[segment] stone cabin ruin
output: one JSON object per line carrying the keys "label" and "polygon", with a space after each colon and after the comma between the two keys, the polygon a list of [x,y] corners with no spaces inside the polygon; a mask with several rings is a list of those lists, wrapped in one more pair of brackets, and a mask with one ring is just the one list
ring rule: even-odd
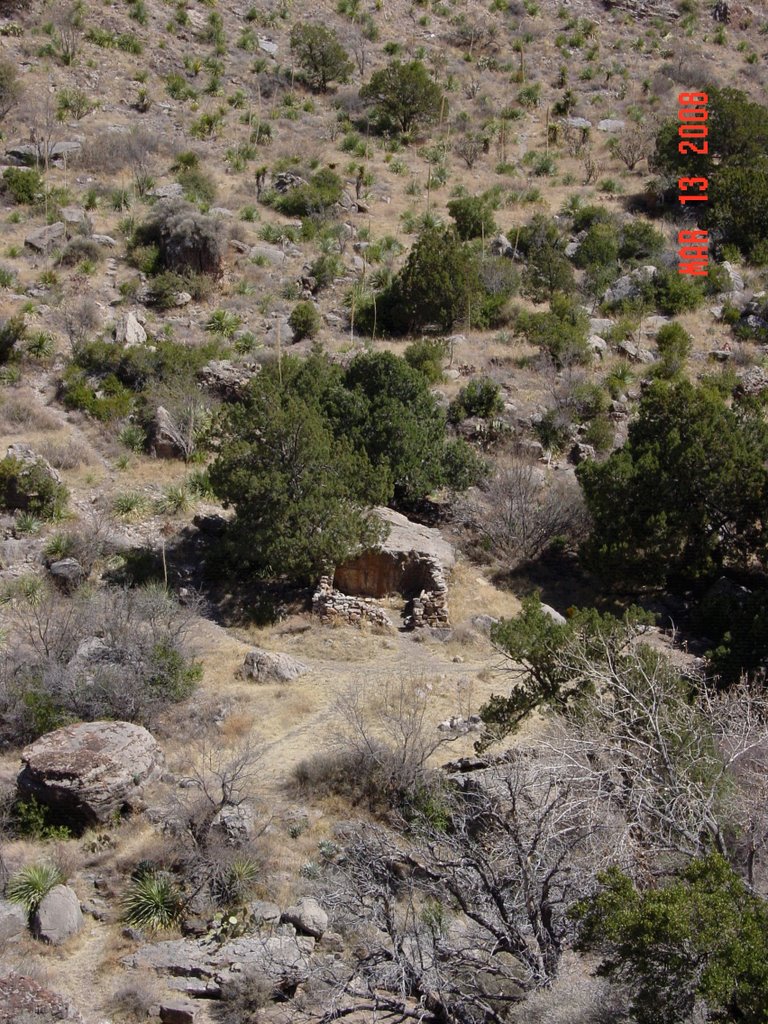
{"label": "stone cabin ruin", "polygon": [[365,550],[336,568],[333,578],[323,577],[313,600],[313,612],[324,620],[358,622],[365,620],[382,625],[390,624],[387,615],[371,600],[400,595],[406,600],[406,624],[410,629],[425,625],[439,627],[449,625],[447,598],[447,576],[455,564],[455,555],[452,547],[437,530],[411,521],[403,515],[388,508],[380,507],[374,510],[376,515],[389,526],[389,534],[377,548]]}

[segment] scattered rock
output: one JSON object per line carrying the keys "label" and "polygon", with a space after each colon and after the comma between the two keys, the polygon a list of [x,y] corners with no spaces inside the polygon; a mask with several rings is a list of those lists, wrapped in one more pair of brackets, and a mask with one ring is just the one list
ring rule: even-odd
{"label": "scattered rock", "polygon": [[151,448],[156,458],[176,458],[184,454],[184,445],[172,416],[164,406],[158,406],[152,421],[151,439]]}
{"label": "scattered rock", "polygon": [[655,337],[661,328],[670,322],[670,318],[662,315],[653,315],[643,319],[642,326],[643,333],[647,336]]}
{"label": "scattered rock", "polygon": [[19,1024],[23,1021],[33,1021],[37,1024],[54,1024],[54,1022],[68,1021],[72,1024],[83,1024],[83,1018],[75,1009],[58,995],[42,987],[38,982],[12,971],[0,977],[0,1024]]}
{"label": "scattered rock", "polygon": [[52,820],[83,827],[109,821],[115,813],[142,806],[141,794],[145,785],[161,775],[163,755],[156,741],[146,729],[128,722],[111,721],[74,724],[48,733],[22,751],[21,759],[24,766],[17,779],[19,795],[24,798],[32,797],[50,809]]}
{"label": "scattered rock", "polygon": [[42,227],[31,233],[25,238],[24,244],[37,252],[46,253],[59,242],[64,240],[66,236],[66,228],[63,222],[59,222]]}
{"label": "scattered rock", "polygon": [[571,128],[588,129],[592,127],[592,122],[585,118],[573,116],[569,116],[564,119],[566,126]]}
{"label": "scattered rock", "polygon": [[4,899],[0,899],[0,947],[6,942],[19,937],[26,932],[28,920],[27,914],[22,906]]}
{"label": "scattered rock", "polygon": [[542,603],[541,606],[541,611],[559,625],[564,625],[567,621],[565,617],[549,605]]}
{"label": "scattered rock", "polygon": [[623,131],[625,127],[625,121],[618,119],[604,119],[599,121],[597,126],[599,131],[613,133]]}
{"label": "scattered rock", "polygon": [[615,321],[607,318],[590,318],[589,323],[589,333],[595,335],[602,336],[610,332],[615,325]]}
{"label": "scattered rock", "polygon": [[656,276],[657,268],[651,265],[647,265],[636,269],[630,273],[619,277],[605,293],[602,300],[612,305],[633,296],[639,292],[643,284],[651,280]]}
{"label": "scattered rock", "polygon": [[721,265],[728,275],[730,283],[730,292],[744,292],[744,280],[732,263],[725,261]]}
{"label": "scattered rock", "polygon": [[159,186],[149,190],[147,194],[158,199],[169,199],[182,198],[184,193],[183,186],[179,183],[174,182]]}
{"label": "scattered rock", "polygon": [[49,565],[49,573],[66,587],[73,588],[79,585],[85,577],[85,573],[83,568],[77,560],[73,558],[66,558],[55,561]]}
{"label": "scattered rock", "polygon": [[249,249],[249,258],[254,261],[267,262],[278,265],[284,263],[286,259],[286,252],[279,246],[263,242],[260,242]]}
{"label": "scattered rock", "polygon": [[631,342],[624,340],[617,346],[619,353],[625,356],[630,362],[642,364],[649,364],[655,362],[655,357],[653,352],[647,349],[638,346]]}
{"label": "scattered rock", "polygon": [[293,925],[298,931],[320,940],[328,927],[328,916],[316,899],[312,897],[304,897],[295,905],[286,909],[282,915],[281,920]]}
{"label": "scattered rock", "polygon": [[607,343],[603,338],[598,335],[593,334],[588,337],[587,343],[592,352],[600,358],[604,356],[608,349]]}
{"label": "scattered rock", "polygon": [[255,648],[246,655],[242,670],[243,678],[256,680],[258,682],[288,682],[305,674],[310,669],[307,665],[288,654],[268,651],[260,648]]}
{"label": "scattered rock", "polygon": [[67,885],[57,885],[44,897],[32,918],[31,927],[35,937],[53,945],[59,945],[80,931],[84,924],[84,920],[77,894]]}
{"label": "scattered rock", "polygon": [[119,318],[115,327],[115,341],[119,344],[123,345],[127,348],[145,344],[147,340],[147,333],[135,312],[130,311]]}
{"label": "scattered rock", "polygon": [[194,1024],[197,1012],[196,1007],[192,1003],[184,1001],[166,1001],[161,1004],[159,1008],[159,1016],[162,1024]]}
{"label": "scattered rock", "polygon": [[103,234],[94,234],[90,236],[91,240],[100,245],[107,248],[113,248],[117,246],[117,241],[111,236]]}
{"label": "scattered rock", "polygon": [[287,318],[277,318],[274,326],[267,331],[264,340],[265,344],[276,347],[278,342],[278,328],[279,330],[279,339],[281,346],[288,346],[294,343],[295,337],[294,330],[289,326]]}
{"label": "scattered rock", "polygon": [[85,210],[79,207],[71,206],[67,206],[60,209],[61,217],[65,224],[80,226],[86,226],[90,225],[90,220]]}
{"label": "scattered rock", "polygon": [[489,636],[492,626],[498,623],[499,619],[493,616],[486,614],[473,615],[472,624],[482,633]]}
{"label": "scattered rock", "polygon": [[768,390],[768,373],[759,366],[755,366],[748,369],[742,373],[735,387],[735,393],[743,395],[758,395]]}
{"label": "scattered rock", "polygon": [[237,401],[243,397],[250,383],[259,372],[260,368],[259,364],[237,365],[228,360],[214,360],[202,367],[198,373],[198,377],[201,387],[228,401]]}
{"label": "scattered rock", "polygon": [[210,826],[212,831],[222,836],[226,844],[232,846],[242,845],[255,835],[255,820],[251,809],[245,804],[238,805],[224,805],[213,819]]}
{"label": "scattered rock", "polygon": [[259,48],[274,57],[278,51],[278,45],[271,40],[259,36],[258,41]]}

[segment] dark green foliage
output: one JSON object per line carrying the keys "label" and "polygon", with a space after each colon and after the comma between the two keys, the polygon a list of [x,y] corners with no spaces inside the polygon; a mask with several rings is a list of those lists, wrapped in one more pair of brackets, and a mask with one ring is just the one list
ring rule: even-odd
{"label": "dark green foliage", "polygon": [[134,395],[114,374],[108,374],[96,384],[73,363],[65,371],[61,385],[63,403],[67,409],[77,409],[87,413],[96,419],[106,422],[126,417],[131,411]]}
{"label": "dark green foliage", "polygon": [[517,317],[516,330],[525,336],[529,343],[538,347],[549,356],[557,367],[590,363],[591,353],[587,344],[589,320],[586,313],[573,298],[563,294],[554,294],[550,303],[550,311],[546,313],[535,313],[521,312]]}
{"label": "dark green foliage", "polygon": [[0,463],[0,506],[6,509],[21,510],[43,518],[53,518],[63,511],[69,494],[66,487],[53,479],[41,461],[26,463],[11,456],[6,456]]}
{"label": "dark green foliage", "polygon": [[292,188],[282,195],[275,195],[272,200],[272,205],[283,214],[294,217],[304,217],[322,214],[340,200],[343,190],[342,181],[334,171],[325,167],[312,176],[307,183]]}
{"label": "dark green foliage", "polygon": [[[750,100],[746,93],[732,88],[705,88],[709,95],[708,153],[691,155],[678,153],[678,121],[669,121],[662,127],[657,137],[654,165],[672,180],[684,175],[704,176],[710,180],[709,201],[699,213],[701,226],[717,231],[723,242],[737,245],[746,256],[765,239],[768,228],[768,108]],[[670,188],[670,202],[674,196]]]}
{"label": "dark green foliage", "polygon": [[575,290],[575,282],[572,265],[564,253],[565,241],[554,221],[538,213],[528,225],[521,230],[518,241],[518,248],[527,261],[523,279],[524,291],[537,302],[549,300],[558,292],[569,293]]}
{"label": "dark green foliage", "polygon": [[170,200],[158,204],[148,220],[137,228],[131,246],[156,246],[162,267],[179,274],[203,274],[217,277],[221,275],[224,250],[224,239],[220,223],[214,219],[203,215],[185,200]]}
{"label": "dark green foliage", "polygon": [[708,857],[692,861],[677,879],[655,889],[639,891],[628,877],[614,867],[599,876],[600,887],[594,895],[577,905],[574,915],[579,923],[581,948],[597,951],[603,955],[602,972],[631,988],[633,1018],[640,1024],[683,1024],[691,1019],[697,1007],[708,1020],[738,1021],[747,1024],[764,1024],[768,999],[768,908],[763,900],[755,896],[717,853]]}
{"label": "dark green foliage", "polygon": [[534,710],[545,708],[563,710],[588,698],[594,689],[591,681],[580,677],[571,660],[563,655],[566,645],[575,644],[587,657],[581,667],[591,659],[605,658],[607,651],[618,657],[639,624],[649,621],[649,616],[632,607],[623,619],[600,614],[594,609],[578,609],[562,624],[543,610],[538,594],[523,599],[520,615],[513,619],[503,619],[491,628],[491,641],[512,665],[516,679],[509,696],[492,695],[488,703],[481,707],[480,714],[486,726],[486,735],[474,745],[480,752],[516,731]]}
{"label": "dark green foliage", "polygon": [[0,324],[0,366],[8,361],[14,352],[17,344],[25,338],[26,332],[26,325],[23,315],[20,314],[9,318]]}
{"label": "dark green foliage", "polygon": [[448,344],[444,339],[429,339],[425,338],[411,344],[404,350],[404,358],[408,365],[421,372],[429,384],[439,383],[443,377],[443,362],[447,355]]}
{"label": "dark green foliage", "polygon": [[17,68],[14,62],[3,59],[0,62],[0,118],[4,118],[19,101],[23,92],[23,86],[19,80]]}
{"label": "dark green foliage", "polygon": [[184,196],[187,201],[208,205],[215,201],[217,190],[216,184],[211,176],[195,166],[187,167],[182,165],[177,174],[177,180],[184,190]]}
{"label": "dark green foliage", "polygon": [[662,326],[657,335],[656,341],[657,347],[662,359],[660,370],[663,376],[670,377],[674,376],[682,370],[686,360],[691,351],[692,341],[691,337],[679,323],[673,322]]}
{"label": "dark green foliage", "polygon": [[722,397],[712,390],[682,381],[674,384],[658,381],[643,394],[637,419],[630,425],[627,443],[601,464],[587,461],[576,469],[594,525],[585,553],[590,564],[608,578],[628,582],[632,580],[662,585],[669,576],[696,578],[719,572],[726,564],[746,565],[766,547],[762,532],[768,477],[764,463],[768,454],[768,430],[759,412],[729,408]]}
{"label": "dark green foliage", "polygon": [[457,423],[470,417],[478,417],[489,419],[500,414],[503,410],[504,406],[499,385],[487,378],[479,378],[471,381],[460,389],[459,393],[451,402],[448,411],[448,418],[450,422]]}
{"label": "dark green foliage", "polygon": [[[234,540],[238,560],[263,577],[315,578],[345,559],[361,545],[373,543],[381,535],[364,508],[381,500],[386,494],[387,479],[374,471],[365,455],[343,437],[335,436],[314,395],[303,396],[287,384],[280,385],[269,373],[262,373],[246,402],[227,408],[219,427],[219,455],[209,469],[210,481],[219,499],[236,510]],[[297,368],[284,367],[284,378],[290,382]]]}
{"label": "dark green foliage", "polygon": [[217,494],[238,511],[232,543],[239,559],[261,575],[314,578],[349,555],[359,545],[374,541],[378,531],[365,512],[367,506],[395,500],[406,505],[417,502],[443,483],[461,489],[481,476],[483,465],[467,448],[446,443],[445,419],[423,375],[394,354],[383,352],[358,355],[345,371],[316,351],[308,360],[283,359],[280,367],[269,363],[254,382],[248,399],[224,412],[218,430],[219,456],[210,468],[210,481]]}
{"label": "dark green foliage", "polygon": [[647,221],[637,218],[624,225],[621,230],[621,237],[619,251],[619,255],[622,260],[631,261],[641,264],[646,264],[653,261],[664,251],[666,244],[665,236]]}
{"label": "dark green foliage", "polygon": [[306,338],[314,338],[319,330],[321,319],[315,304],[310,301],[303,301],[296,304],[288,319],[288,323],[294,333],[295,340],[300,341]]}
{"label": "dark green foliage", "polygon": [[661,267],[657,272],[652,282],[656,305],[660,312],[666,315],[673,316],[698,309],[704,301],[704,287],[700,280],[681,274],[676,270]]}
{"label": "dark green foliage", "polygon": [[40,173],[36,169],[9,167],[3,173],[3,190],[11,195],[16,203],[22,205],[33,205],[40,200],[44,192],[44,182]]}
{"label": "dark green foliage", "polygon": [[443,466],[443,477],[445,485],[451,489],[460,492],[477,485],[488,475],[489,469],[488,465],[469,443],[461,438],[448,441],[444,447],[442,460]]}
{"label": "dark green foliage", "polygon": [[611,221],[596,220],[589,228],[574,257],[575,264],[581,268],[588,269],[595,266],[607,268],[615,271],[617,267],[619,251],[619,231]]}
{"label": "dark green foliage", "polygon": [[[480,306],[483,292],[475,256],[461,241],[453,228],[429,227],[423,230],[408,257],[404,266],[392,283],[377,299],[377,321],[380,330],[394,334],[402,334],[433,325],[446,332],[461,318],[471,320],[472,305]],[[361,311],[359,326],[364,330],[372,329],[371,310]]]}
{"label": "dark green foliage", "polygon": [[345,83],[353,70],[353,65],[334,31],[328,29],[321,25],[297,22],[293,27],[290,38],[290,47],[303,71],[304,77],[311,87],[325,93],[332,82]]}
{"label": "dark green foliage", "polygon": [[450,200],[447,205],[449,213],[455,222],[458,236],[463,240],[468,240],[481,237],[488,238],[497,230],[493,215],[494,205],[487,196],[466,196]]}
{"label": "dark green foliage", "polygon": [[768,591],[763,583],[753,592],[723,580],[724,586],[715,585],[705,593],[695,610],[696,629],[713,641],[713,647],[706,653],[713,671],[724,684],[737,683],[744,673],[760,673],[768,655],[768,633],[765,625],[768,620]]}
{"label": "dark green foliage", "polygon": [[368,83],[360,91],[361,98],[372,103],[380,130],[398,129],[404,133],[434,123],[441,115],[445,117],[448,106],[441,88],[433,80],[424,64],[420,60],[405,64],[399,61],[393,61],[385,69],[375,72]]}

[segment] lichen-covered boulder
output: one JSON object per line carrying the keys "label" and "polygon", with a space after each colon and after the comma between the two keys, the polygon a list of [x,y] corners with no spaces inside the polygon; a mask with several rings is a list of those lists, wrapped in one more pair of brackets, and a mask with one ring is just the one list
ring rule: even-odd
{"label": "lichen-covered boulder", "polygon": [[153,736],[141,726],[126,722],[103,721],[70,725],[47,734],[22,751],[23,767],[16,782],[21,799],[33,797],[48,809],[52,820],[66,824],[76,830],[110,820],[114,815],[143,806],[142,792],[146,784],[159,776],[163,763],[162,751]]}

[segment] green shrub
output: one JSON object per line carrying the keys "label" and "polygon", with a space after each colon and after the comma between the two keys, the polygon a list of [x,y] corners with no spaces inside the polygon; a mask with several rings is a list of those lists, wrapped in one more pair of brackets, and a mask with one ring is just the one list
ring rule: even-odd
{"label": "green shrub", "polygon": [[29,464],[7,455],[0,463],[0,505],[7,509],[16,509],[34,514],[43,518],[53,518],[62,512],[68,497],[68,490],[61,484],[56,482],[49,474],[41,460]]}
{"label": "green shrub", "polygon": [[24,205],[33,205],[40,200],[44,192],[44,181],[38,170],[10,167],[3,172],[3,188],[5,192],[9,193],[17,204]]}
{"label": "green shrub", "polygon": [[292,188],[282,195],[276,195],[273,199],[273,207],[287,216],[302,217],[321,214],[341,199],[343,189],[341,178],[330,169],[324,168],[312,176],[307,183]]}
{"label": "green shrub", "polygon": [[46,863],[28,865],[11,877],[6,888],[6,897],[12,902],[21,904],[30,915],[35,912],[42,901],[57,885],[63,884],[66,880],[59,867]]}
{"label": "green shrub", "polygon": [[288,323],[294,333],[295,340],[300,341],[306,338],[314,338],[318,332],[321,322],[320,316],[314,303],[310,301],[303,301],[296,304],[288,319]]}
{"label": "green shrub", "polygon": [[447,205],[449,213],[455,222],[458,235],[463,240],[481,237],[489,238],[497,230],[493,215],[493,205],[487,196],[466,196],[449,201]]}
{"label": "green shrub", "polygon": [[409,365],[420,372],[430,384],[435,384],[441,381],[443,377],[443,371],[442,364],[447,355],[448,345],[445,339],[422,339],[411,344],[405,349],[404,358]]}
{"label": "green shrub", "polygon": [[480,378],[469,382],[450,403],[448,411],[449,422],[456,423],[471,417],[479,417],[488,419],[501,413],[504,407],[499,386],[489,378]]}
{"label": "green shrub", "polygon": [[97,387],[89,381],[85,373],[74,364],[66,369],[62,382],[63,402],[68,409],[78,409],[87,413],[97,419],[106,422],[127,417],[131,411],[134,397],[131,391],[123,385],[114,374],[107,375]]}
{"label": "green shrub", "polygon": [[222,228],[219,222],[202,214],[189,203],[183,200],[169,200],[158,205],[149,219],[134,232],[133,246],[157,246],[161,265],[166,269],[175,273],[187,273],[217,277],[221,276],[224,251],[224,240]]}
{"label": "green shrub", "polygon": [[17,344],[25,338],[26,332],[26,326],[24,318],[22,314],[18,314],[0,323],[0,365],[6,363],[11,357]]}
{"label": "green shrub", "polygon": [[177,182],[183,186],[185,198],[192,202],[209,205],[215,200],[217,192],[216,184],[212,177],[196,167],[182,167],[177,174]]}
{"label": "green shrub", "polygon": [[38,841],[63,840],[71,838],[71,832],[68,827],[61,825],[51,825],[48,820],[48,810],[32,796],[28,801],[18,800],[13,804],[12,815],[15,830],[19,835],[31,838]]}

